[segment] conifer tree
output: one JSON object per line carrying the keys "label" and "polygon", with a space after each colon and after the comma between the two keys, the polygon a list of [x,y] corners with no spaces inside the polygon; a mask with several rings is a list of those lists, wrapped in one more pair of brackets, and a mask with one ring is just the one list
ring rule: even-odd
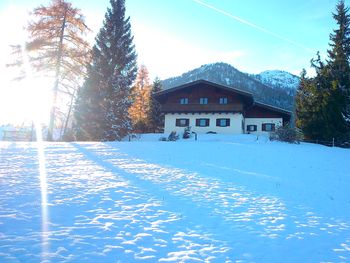
{"label": "conifer tree", "polygon": [[92,65],[88,67],[87,79],[82,87],[78,89],[77,99],[75,104],[74,113],[75,120],[74,127],[75,138],[78,140],[83,141],[87,140],[92,141],[101,141],[104,135],[103,130],[104,132],[104,121],[106,109],[104,103],[105,99],[103,93],[99,90],[104,88],[97,71],[93,69]]}
{"label": "conifer tree", "polygon": [[306,76],[306,71],[304,68],[300,76],[300,82],[297,91],[295,99],[296,109],[296,126],[303,130],[304,134],[307,138],[314,137],[312,133],[313,129],[312,125],[314,112],[313,113],[312,106],[313,102],[312,99],[314,95],[313,89],[314,89],[312,81]]}
{"label": "conifer tree", "polygon": [[139,69],[135,83],[132,89],[131,97],[133,102],[129,110],[129,115],[132,121],[134,131],[142,133],[149,131],[150,119],[150,98],[151,86],[149,77],[149,73],[145,65],[141,65]]}
{"label": "conifer tree", "polygon": [[[350,69],[349,65],[350,53],[350,21],[349,8],[345,6],[344,0],[340,0],[336,7],[336,13],[333,13],[333,17],[339,27],[333,31],[333,34],[330,34],[330,45],[331,49],[328,52],[329,61],[328,61],[330,72],[331,81],[332,109],[336,115],[338,132],[344,135],[349,131],[350,125]],[[341,137],[341,134],[337,135]]]}
{"label": "conifer tree", "polygon": [[312,59],[311,62],[312,67],[316,70],[316,76],[312,79],[309,85],[310,96],[308,101],[310,116],[308,121],[310,124],[309,130],[312,135],[312,139],[321,140],[325,141],[330,140],[334,137],[335,133],[334,128],[334,123],[331,117],[331,111],[329,111],[332,96],[330,92],[330,87],[329,66],[322,61],[318,52],[317,55],[317,59]]}
{"label": "conifer tree", "polygon": [[103,25],[96,38],[96,43],[93,48],[92,63],[88,71],[88,76],[84,84],[79,91],[75,109],[76,127],[75,125],[77,139],[82,140],[90,140],[107,141],[120,140],[131,131],[131,123],[128,114],[128,110],[131,104],[130,97],[130,87],[135,79],[137,70],[135,49],[131,32],[130,18],[125,16],[125,0],[110,0],[111,7],[107,9]]}
{"label": "conifer tree", "polygon": [[309,139],[330,141],[333,138],[337,140],[342,140],[349,136],[350,120],[350,73],[349,63],[350,49],[350,27],[349,9],[345,7],[344,2],[341,0],[336,7],[336,12],[333,16],[337,23],[338,27],[330,37],[330,45],[331,49],[328,52],[328,59],[326,63],[322,62],[318,52],[317,58],[311,61],[312,66],[316,71],[316,77],[307,79],[303,72],[296,99],[296,125],[302,129],[304,133]]}
{"label": "conifer tree", "polygon": [[150,130],[153,132],[160,132],[162,129],[164,125],[164,114],[162,114],[161,109],[161,104],[154,98],[155,94],[161,91],[162,91],[162,83],[160,79],[156,78],[153,83],[151,91],[150,102]]}

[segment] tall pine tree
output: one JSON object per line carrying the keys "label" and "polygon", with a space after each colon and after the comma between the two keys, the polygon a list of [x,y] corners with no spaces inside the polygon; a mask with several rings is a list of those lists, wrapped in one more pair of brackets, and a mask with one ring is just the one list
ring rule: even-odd
{"label": "tall pine tree", "polygon": [[331,108],[336,115],[335,117],[337,124],[337,130],[340,134],[337,136],[341,137],[346,134],[350,127],[350,69],[349,65],[350,53],[350,21],[349,8],[345,6],[344,0],[341,0],[336,7],[336,13],[333,13],[333,17],[339,27],[333,31],[333,34],[330,34],[330,50],[328,50],[328,56],[329,72],[331,80],[331,91],[332,99],[331,103],[333,104]]}
{"label": "tall pine tree", "polygon": [[159,92],[162,91],[162,83],[160,79],[156,78],[153,83],[151,91],[150,104],[150,131],[155,132],[161,132],[164,126],[164,115],[161,111],[161,106],[159,102],[155,99],[154,95]]}
{"label": "tall pine tree", "polygon": [[303,130],[304,136],[307,138],[311,138],[319,136],[313,132],[318,130],[314,127],[315,122],[314,118],[317,117],[317,113],[313,109],[315,105],[316,101],[315,92],[315,85],[313,85],[313,81],[306,76],[306,71],[304,68],[300,77],[300,83],[296,95],[295,99],[296,107],[296,126]]}
{"label": "tall pine tree", "polygon": [[328,52],[328,60],[324,64],[318,54],[317,59],[311,61],[312,66],[316,71],[316,77],[308,79],[303,73],[296,98],[296,125],[301,128],[308,139],[330,141],[333,137],[337,140],[342,140],[349,136],[350,118],[350,70],[349,66],[350,46],[349,32],[350,21],[348,13],[349,9],[345,7],[344,1],[341,0],[336,7],[336,13],[332,14],[338,26],[330,36],[330,45],[331,49]]}
{"label": "tall pine tree", "polygon": [[96,38],[96,43],[93,48],[93,52],[92,63],[88,71],[88,76],[84,84],[78,92],[78,97],[75,109],[76,128],[76,135],[78,140],[90,140],[107,141],[120,140],[131,131],[131,123],[128,114],[128,110],[131,104],[130,97],[130,88],[136,76],[137,68],[135,47],[133,43],[133,37],[131,33],[130,17],[125,18],[125,0],[110,0],[111,7],[107,9],[102,28]]}

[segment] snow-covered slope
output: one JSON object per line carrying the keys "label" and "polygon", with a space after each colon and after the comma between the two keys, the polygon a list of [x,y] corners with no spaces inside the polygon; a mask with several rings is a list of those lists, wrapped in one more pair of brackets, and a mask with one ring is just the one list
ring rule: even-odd
{"label": "snow-covered slope", "polygon": [[300,81],[299,77],[296,76],[290,73],[285,71],[275,70],[268,70],[256,75],[253,75],[255,78],[264,84],[275,88],[282,88],[289,89],[293,91],[295,91],[298,87]]}
{"label": "snow-covered slope", "polygon": [[140,137],[147,141],[106,143],[0,143],[0,262],[214,262],[350,262],[350,179],[348,165],[350,150],[307,144],[293,145],[269,141],[265,138],[251,135],[230,136],[216,135],[199,136],[198,141],[159,142],[155,140],[155,136]]}

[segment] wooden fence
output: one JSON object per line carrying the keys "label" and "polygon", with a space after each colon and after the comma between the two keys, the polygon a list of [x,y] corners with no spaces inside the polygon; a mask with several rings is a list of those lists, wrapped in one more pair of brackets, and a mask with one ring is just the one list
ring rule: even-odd
{"label": "wooden fence", "polygon": [[8,131],[4,130],[3,133],[3,141],[31,141],[34,139],[32,131],[14,130]]}
{"label": "wooden fence", "polygon": [[329,141],[321,140],[309,140],[305,139],[301,140],[303,142],[319,144],[331,147],[335,147],[350,148],[350,140],[342,140],[344,141],[335,140],[333,137],[333,139]]}

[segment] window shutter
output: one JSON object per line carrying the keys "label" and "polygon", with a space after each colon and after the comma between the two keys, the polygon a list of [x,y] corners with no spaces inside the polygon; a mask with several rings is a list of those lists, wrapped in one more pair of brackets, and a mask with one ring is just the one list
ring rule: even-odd
{"label": "window shutter", "polygon": [[266,124],[264,122],[262,125],[262,131],[266,131]]}
{"label": "window shutter", "polygon": [[220,119],[216,119],[216,126],[220,126]]}
{"label": "window shutter", "polygon": [[179,127],[184,127],[189,126],[189,119],[185,119],[181,118],[182,119],[176,119],[176,126]]}
{"label": "window shutter", "polygon": [[226,119],[226,126],[230,126],[230,119]]}
{"label": "window shutter", "polygon": [[196,126],[199,126],[200,124],[200,119],[196,119]]}

